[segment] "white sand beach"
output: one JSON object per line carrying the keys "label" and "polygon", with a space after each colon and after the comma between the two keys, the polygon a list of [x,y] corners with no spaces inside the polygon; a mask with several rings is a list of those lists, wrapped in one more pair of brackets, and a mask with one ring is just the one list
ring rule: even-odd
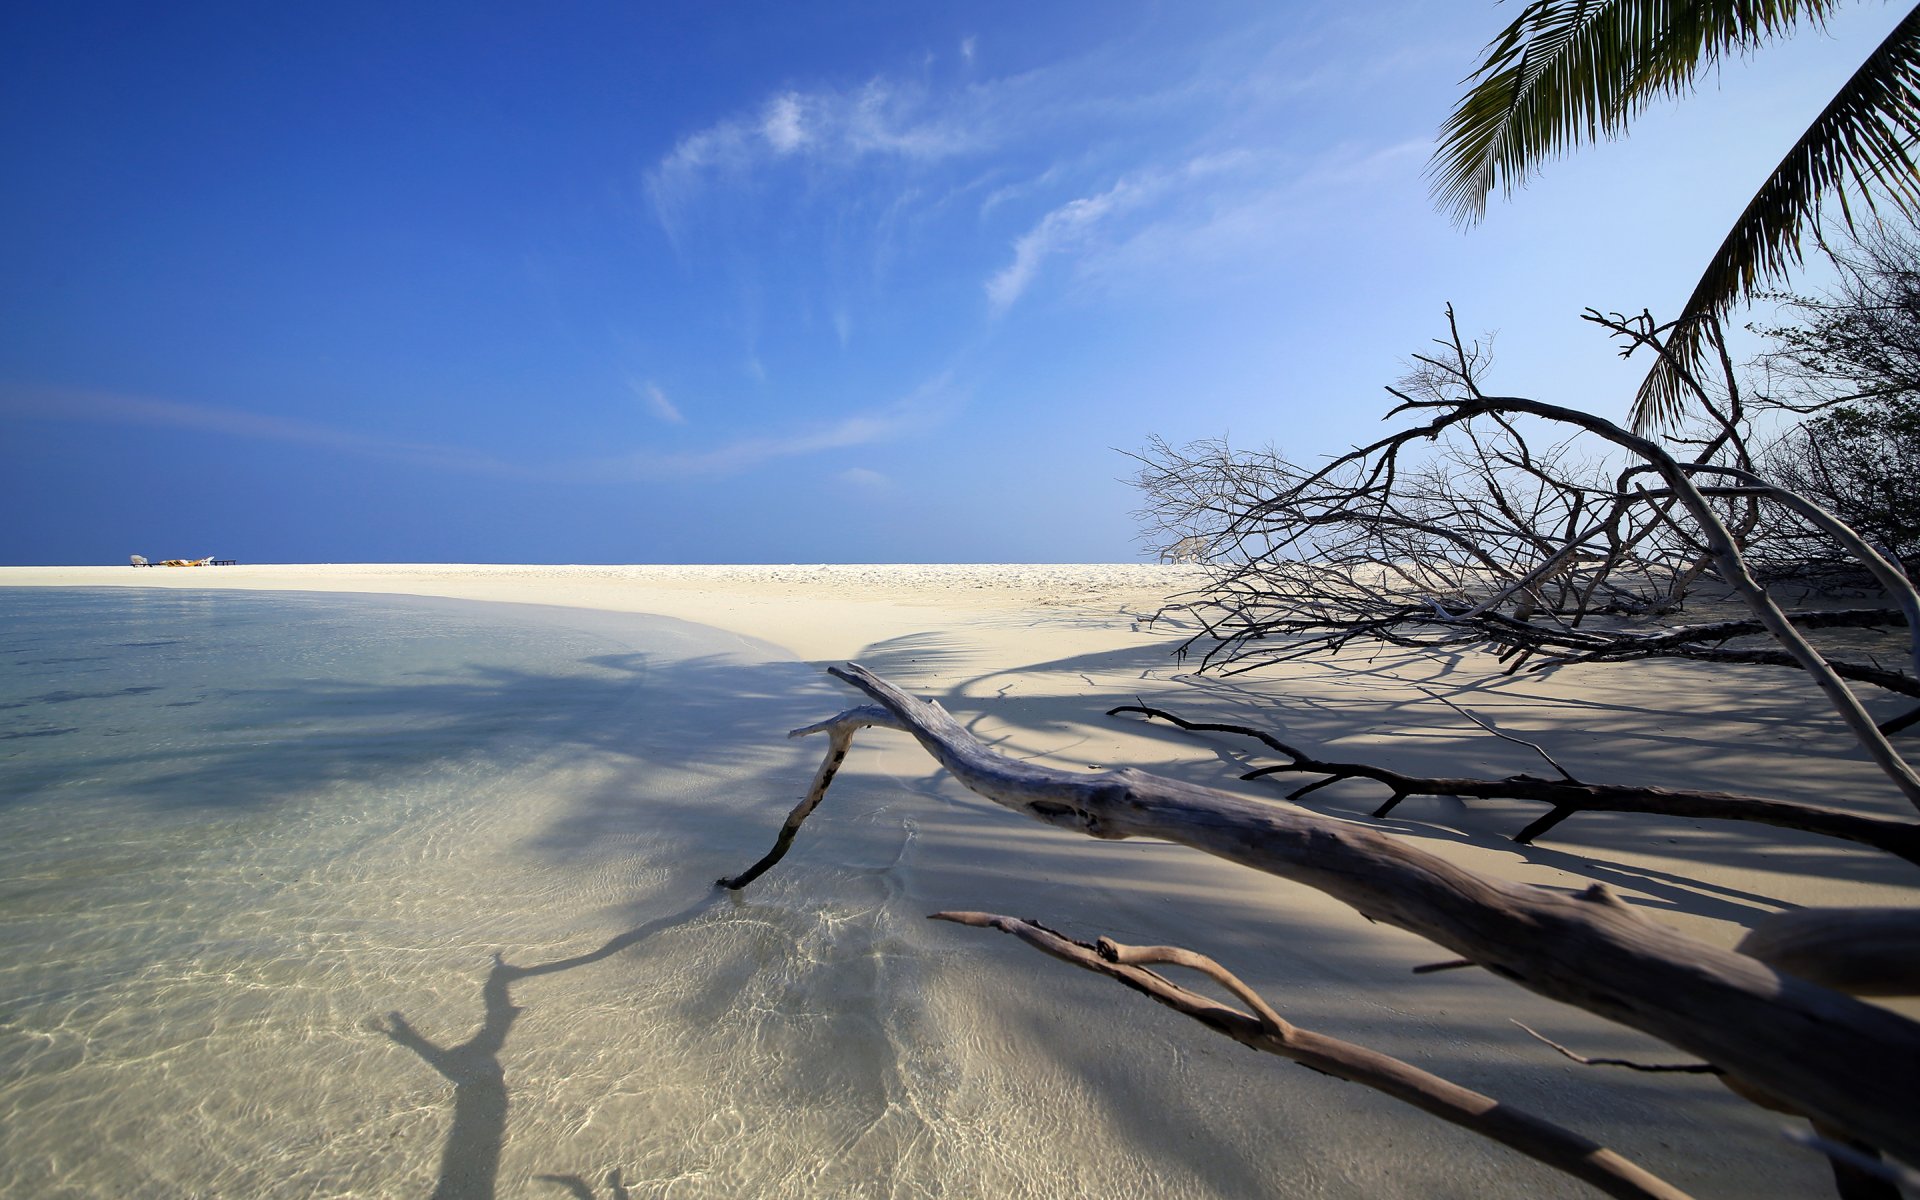
{"label": "white sand beach", "polygon": [[[630,685],[672,716],[635,739],[672,737],[673,769],[611,741],[544,764],[546,798],[488,826],[480,853],[509,866],[465,896],[411,894],[446,863],[392,886],[428,930],[478,911],[513,911],[510,929],[419,934],[413,993],[330,1002],[309,1016],[330,1054],[296,1069],[339,1073],[330,1083],[279,1081],[268,1109],[319,1167],[270,1177],[186,1164],[149,1194],[426,1194],[454,1129],[453,1086],[381,1023],[399,1009],[423,1039],[453,1044],[494,1018],[485,957],[554,962],[635,935],[601,960],[512,985],[518,1021],[494,1052],[509,1105],[496,1182],[501,1195],[763,1196],[1579,1196],[1593,1193],[1533,1162],[1368,1091],[1254,1054],[1115,985],[1046,959],[1004,936],[921,921],[943,907],[1032,916],[1076,937],[1185,945],[1217,957],[1297,1024],[1372,1046],[1583,1132],[1700,1196],[1801,1196],[1828,1188],[1826,1163],[1782,1137],[1785,1120],[1731,1097],[1714,1080],[1579,1067],[1524,1034],[1517,1021],[1583,1053],[1672,1062],[1674,1050],[1476,971],[1410,974],[1446,953],[1297,886],[1162,844],[1092,842],[1023,821],[962,791],[901,734],[869,730],[791,854],[736,907],[677,929],[669,917],[709,901],[701,882],[757,858],[807,784],[821,747],[779,733],[857,702],[815,668],[851,659],[944,706],[999,751],[1075,770],[1125,764],[1283,804],[1289,783],[1235,778],[1272,760],[1244,738],[1203,738],[1103,712],[1136,699],[1195,718],[1261,724],[1330,757],[1374,757],[1407,771],[1460,775],[1539,770],[1533,752],[1478,729],[1423,688],[1511,734],[1541,742],[1574,773],[1596,781],[1682,784],[1811,797],[1896,816],[1899,805],[1796,672],[1648,662],[1494,679],[1484,661],[1355,654],[1226,679],[1190,677],[1170,654],[1190,628],[1147,618],[1201,569],[1150,565],[538,566],[379,564],[154,569],[0,567],[0,587],[190,589],[363,594],[485,602],[558,629],[626,637],[607,614],[654,614],[729,634],[753,652],[723,675],[699,677],[658,650]],[[1693,937],[1730,946],[1757,915],[1801,905],[1914,904],[1920,872],[1889,856],[1789,831],[1624,815],[1579,815],[1533,847],[1510,842],[1537,805],[1413,798],[1376,821],[1377,787],[1347,782],[1302,801],[1502,878],[1576,890],[1596,881]],[[140,1147],[38,1176],[52,1196],[138,1191]],[[633,870],[658,797],[695,810],[667,859]],[[219,1124],[153,1112],[139,1122],[142,1137],[220,1146]],[[782,1077],[730,1078],[730,1057],[749,1045],[774,1055]],[[535,855],[565,819],[583,847],[574,858]],[[347,1109],[302,1114],[299,1097],[335,1088],[354,1097]],[[270,1145],[275,1131],[250,1125],[230,1137]],[[36,1147],[15,1133],[15,1164]]]}

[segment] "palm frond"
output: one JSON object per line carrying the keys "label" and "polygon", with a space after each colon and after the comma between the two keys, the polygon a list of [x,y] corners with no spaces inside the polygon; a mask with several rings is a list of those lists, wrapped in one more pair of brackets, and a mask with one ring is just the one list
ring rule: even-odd
{"label": "palm frond", "polygon": [[1839,0],[1533,0],[1487,48],[1483,64],[1466,80],[1473,85],[1444,125],[1429,170],[1436,203],[1464,224],[1483,216],[1488,196],[1497,186],[1506,194],[1524,182],[1541,163],[1579,144],[1614,135],[1653,99],[1686,91],[1697,76],[1727,52],[1749,49],[1800,20],[1823,21]]}
{"label": "palm frond", "polygon": [[1687,404],[1685,385],[1678,367],[1697,368],[1706,349],[1702,335],[1708,317],[1716,317],[1802,261],[1801,238],[1806,230],[1817,229],[1823,197],[1837,196],[1844,222],[1851,229],[1855,218],[1847,199],[1850,192],[1873,208],[1876,196],[1910,218],[1920,217],[1920,174],[1911,155],[1920,136],[1920,6],[1916,6],[1867,58],[1772,171],[1716,251],[1673,326],[1664,356],[1643,381],[1631,415],[1635,429],[1671,422]]}

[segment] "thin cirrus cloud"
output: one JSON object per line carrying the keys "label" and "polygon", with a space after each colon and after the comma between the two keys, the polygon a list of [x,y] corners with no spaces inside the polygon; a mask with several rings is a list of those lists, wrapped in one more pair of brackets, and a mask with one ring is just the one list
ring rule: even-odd
{"label": "thin cirrus cloud", "polygon": [[997,316],[1005,313],[1029,289],[1045,259],[1065,253],[1086,242],[1101,223],[1116,214],[1139,205],[1154,191],[1151,185],[1123,179],[1102,193],[1072,200],[1048,212],[1035,226],[1013,243],[1013,259],[986,281],[985,288],[992,312]]}
{"label": "thin cirrus cloud", "polygon": [[683,137],[646,173],[645,186],[659,221],[671,234],[678,229],[687,205],[714,179],[742,179],[782,161],[797,158],[843,166],[874,157],[923,162],[938,161],[982,146],[982,134],[965,120],[964,105],[936,104],[924,86],[877,77],[855,89],[786,90],[768,97],[756,110],[729,117]]}
{"label": "thin cirrus cloud", "polygon": [[[1088,260],[1125,246],[1143,231],[1201,224],[1228,197],[1250,189],[1259,192],[1269,187],[1274,165],[1263,156],[1242,150],[1197,155],[1173,168],[1148,169],[1121,179],[1102,191],[1070,200],[1052,209],[1012,244],[1012,259],[986,279],[984,288],[992,315],[1003,316],[1033,284],[1048,259]],[[1190,203],[1204,198],[1202,206]]]}
{"label": "thin cirrus cloud", "polygon": [[629,386],[642,401],[650,413],[661,421],[676,425],[686,424],[686,417],[654,381],[643,382],[630,381]]}
{"label": "thin cirrus cloud", "polygon": [[540,481],[613,483],[657,482],[737,474],[772,461],[888,442],[924,433],[946,419],[965,399],[953,390],[950,374],[942,373],[895,404],[784,433],[736,439],[706,449],[666,452],[641,451],[620,455],[541,462],[505,459],[465,447],[387,439],[325,424],[223,407],[115,393],[40,389],[0,390],[0,414],[13,418],[191,430],[219,436],[310,447],[357,457],[400,462],[455,473]]}
{"label": "thin cirrus cloud", "polygon": [[895,441],[927,433],[947,419],[965,403],[965,396],[955,387],[951,370],[937,375],[894,404],[788,432],[738,439],[704,450],[665,453],[642,451],[573,463],[568,467],[569,477],[609,481],[654,482],[700,477],[737,474],[773,461]]}
{"label": "thin cirrus cloud", "polygon": [[0,412],[20,418],[192,430],[214,435],[313,447],[362,457],[404,462],[458,472],[509,477],[525,477],[532,473],[526,466],[462,447],[387,439],[309,421],[222,407],[119,393],[57,389],[9,389],[0,393]]}
{"label": "thin cirrus cloud", "polygon": [[[685,252],[682,233],[694,220],[724,232],[730,270],[761,271],[763,263],[789,261],[797,243],[835,275],[831,325],[843,348],[849,341],[848,293],[864,306],[882,299],[910,262],[916,280],[973,276],[984,294],[984,316],[997,323],[1040,288],[1062,283],[1092,292],[1191,284],[1222,269],[1251,268],[1292,254],[1304,235],[1292,220],[1299,183],[1351,194],[1364,181],[1327,177],[1353,165],[1354,147],[1314,144],[1320,127],[1297,119],[1301,96],[1352,83],[1353,63],[1327,64],[1313,39],[1289,27],[1266,26],[1169,57],[1153,55],[1152,88],[1140,90],[1146,42],[1122,37],[1092,52],[1012,75],[981,78],[973,69],[978,43],[963,38],[954,73],[878,74],[862,85],[785,88],[680,138],[645,175],[655,215],[672,244]],[[808,221],[817,236],[795,243],[792,225]],[[789,182],[816,204],[802,208],[784,189]],[[780,195],[777,227],[765,198]],[[1399,167],[1399,147],[1383,140],[1386,151]],[[1007,225],[1004,242],[983,233]]]}
{"label": "thin cirrus cloud", "polygon": [[1188,190],[1120,235],[1084,248],[1072,267],[1076,283],[1092,289],[1122,289],[1143,280],[1199,282],[1211,286],[1235,271],[1260,271],[1318,241],[1326,230],[1379,197],[1416,195],[1431,141],[1424,138],[1379,145],[1342,144],[1305,161],[1285,160],[1277,166],[1258,157],[1198,164],[1200,177],[1211,177],[1208,187]]}
{"label": "thin cirrus cloud", "polygon": [[[1187,91],[1179,86],[1145,96],[1108,92],[1102,82],[1103,64],[1092,60],[1072,60],[1016,75],[943,84],[914,76],[878,74],[857,86],[780,90],[754,105],[682,136],[644,175],[645,188],[661,226],[675,238],[693,201],[709,188],[722,184],[737,186],[793,161],[843,173],[865,163],[886,162],[926,171],[957,160],[986,158],[1020,146],[1034,148],[1065,127],[1085,133],[1088,122],[1139,120],[1146,111],[1177,102]],[[978,40],[970,37],[961,44],[961,63],[972,63]]]}

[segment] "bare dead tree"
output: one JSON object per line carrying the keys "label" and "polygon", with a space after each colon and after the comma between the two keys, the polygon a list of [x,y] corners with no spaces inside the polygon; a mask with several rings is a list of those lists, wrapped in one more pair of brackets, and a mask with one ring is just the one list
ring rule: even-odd
{"label": "bare dead tree", "polygon": [[[1658,655],[1806,670],[1867,753],[1908,800],[1920,807],[1920,779],[1862,707],[1848,680],[1911,696],[1920,685],[1920,599],[1902,569],[1831,512],[1757,474],[1747,449],[1738,379],[1724,350],[1719,391],[1699,387],[1700,406],[1720,428],[1682,437],[1690,456],[1582,412],[1521,397],[1491,396],[1479,384],[1486,353],[1462,337],[1450,309],[1447,335],[1391,393],[1402,402],[1394,415],[1428,417],[1309,471],[1268,454],[1206,510],[1224,522],[1228,564],[1187,608],[1202,620],[1202,669],[1240,670],[1342,647],[1357,639],[1424,648],[1478,646],[1507,656],[1509,672],[1525,662],[1617,662]],[[1408,794],[1494,796],[1544,801],[1552,810],[1518,836],[1527,841],[1580,810],[1637,811],[1755,821],[1848,838],[1913,859],[1909,824],[1855,825],[1860,818],[1800,802],[1658,788],[1592,785],[1573,779],[1418,779],[1373,764],[1325,763],[1267,736],[1264,740],[1288,761],[1255,774],[1288,771],[1320,774],[1295,796],[1340,779],[1366,776],[1393,789],[1383,812]],[[1893,604],[1885,608],[1786,612],[1753,570],[1747,543],[1768,510],[1779,510],[1839,548],[1870,575]],[[1647,627],[1599,618],[1670,610],[1707,572],[1749,611],[1741,618]],[[1904,652],[1898,665],[1833,659],[1813,645],[1808,630],[1905,626]],[[1144,483],[1150,495],[1194,497],[1247,460],[1216,454],[1208,471],[1172,466]],[[1609,477],[1567,469],[1578,437],[1629,456]],[[1652,319],[1587,315],[1634,348],[1660,349]],[[1558,433],[1548,452],[1532,453],[1520,428],[1526,420]],[[1419,451],[1436,444],[1461,471],[1441,471]]]}
{"label": "bare dead tree", "polygon": [[[1297,463],[1272,450],[1246,453],[1216,441],[1176,447],[1157,440],[1138,456],[1146,539],[1204,539],[1211,577],[1175,605],[1199,625],[1180,652],[1197,654],[1199,668],[1229,674],[1369,642],[1431,651],[1476,648],[1494,653],[1506,672],[1669,656],[1736,666],[1805,666],[1752,615],[1684,622],[1676,616],[1704,593],[1726,600],[1730,583],[1686,499],[1632,448],[1570,421],[1550,406],[1488,404],[1478,382],[1489,359],[1484,345],[1462,340],[1449,312],[1449,335],[1391,391],[1411,411],[1474,405],[1317,464]],[[1758,474],[1748,432],[1748,405],[1734,364],[1714,329],[1719,377],[1704,382],[1685,372],[1701,421],[1655,446],[1685,472],[1755,579],[1787,580],[1807,535],[1835,548],[1832,529]],[[1784,619],[1801,630],[1896,629],[1912,617],[1900,607],[1834,607],[1827,603],[1786,612]],[[1903,696],[1920,697],[1920,673],[1865,657],[1827,656],[1834,675]],[[1652,317],[1589,312],[1585,318],[1622,343],[1624,352],[1665,352]]]}

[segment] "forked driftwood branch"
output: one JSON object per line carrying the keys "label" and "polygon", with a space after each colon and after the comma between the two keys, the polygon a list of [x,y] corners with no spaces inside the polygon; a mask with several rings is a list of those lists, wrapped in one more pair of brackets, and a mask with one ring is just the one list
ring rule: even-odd
{"label": "forked driftwood branch", "polygon": [[[1402,800],[1415,796],[1526,800],[1547,804],[1550,810],[1513,835],[1514,842],[1527,845],[1580,812],[1631,812],[1688,818],[1739,821],[1804,831],[1866,845],[1920,866],[1920,822],[1864,815],[1837,808],[1727,792],[1647,786],[1586,783],[1573,778],[1549,757],[1548,761],[1564,778],[1552,779],[1523,774],[1499,778],[1415,776],[1372,763],[1320,760],[1264,730],[1240,724],[1190,721],[1166,710],[1138,704],[1110,708],[1108,716],[1132,713],[1165,721],[1187,732],[1232,734],[1255,739],[1288,761],[1248,771],[1240,777],[1248,781],[1282,773],[1318,776],[1286,794],[1293,801],[1319,789],[1345,780],[1362,779],[1383,785],[1390,793],[1372,815],[1385,818]],[[1490,730],[1502,738],[1532,743]]]}
{"label": "forked driftwood branch", "polygon": [[[1374,920],[1414,933],[1532,991],[1641,1030],[1722,1069],[1733,1080],[1857,1141],[1920,1164],[1920,1023],[1774,969],[1757,959],[1699,942],[1642,916],[1599,885],[1575,895],[1489,878],[1373,830],[1130,769],[1077,774],[1003,756],[984,746],[936,703],[914,699],[864,668],[852,664],[829,672],[868,695],[885,712],[860,708],[811,728],[819,732],[882,724],[903,729],[967,788],[1013,811],[1097,838],[1157,837],[1315,888]],[[837,737],[828,756],[836,766],[846,747]],[[824,767],[816,787],[822,794],[830,774]]]}
{"label": "forked driftwood branch", "polygon": [[853,734],[860,729],[876,725],[898,729],[903,728],[886,709],[875,706],[864,706],[843,713],[826,721],[792,731],[788,737],[799,737],[821,732],[829,733],[829,748],[806,794],[789,814],[769,852],[744,872],[717,880],[717,885],[734,891],[743,888],[780,861],[788,851],[800,827],[822,799],[850,748]]}
{"label": "forked driftwood branch", "polygon": [[[1127,946],[1103,937],[1094,944],[1079,942],[1036,922],[980,912],[941,912],[932,918],[1005,932],[1048,955],[1115,980],[1251,1048],[1288,1059],[1325,1074],[1369,1087],[1525,1154],[1615,1196],[1677,1199],[1686,1194],[1616,1153],[1572,1131],[1366,1047],[1295,1026],[1278,1015],[1260,995],[1211,958],[1183,948],[1166,946]],[[1205,974],[1247,1005],[1244,1012],[1180,985],[1147,968],[1159,964],[1181,966]]]}

